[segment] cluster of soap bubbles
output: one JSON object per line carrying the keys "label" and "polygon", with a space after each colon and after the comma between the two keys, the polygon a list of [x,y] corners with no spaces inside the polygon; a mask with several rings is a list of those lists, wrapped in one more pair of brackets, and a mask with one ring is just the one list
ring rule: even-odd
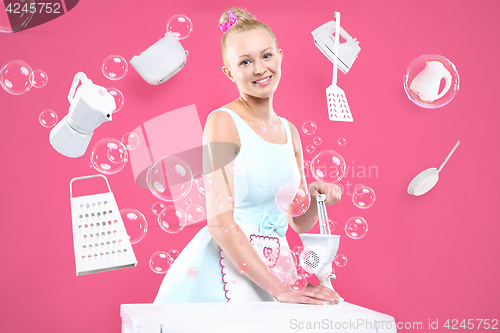
{"label": "cluster of soap bubbles", "polygon": [[[155,273],[160,274],[165,274],[169,269],[173,263],[177,258],[179,254],[178,250],[172,249],[168,251],[158,251],[152,254],[150,258],[149,265],[150,269]],[[188,275],[192,278],[196,278],[198,274],[196,267],[193,272],[193,267],[188,270]]]}
{"label": "cluster of soap bubbles", "polygon": [[128,155],[127,150],[123,143],[115,139],[110,138],[106,138],[97,142],[94,146],[91,152],[91,165],[94,169],[103,174],[114,174],[122,170],[125,166],[128,160]]}
{"label": "cluster of soap bubbles", "polygon": [[146,219],[142,213],[135,209],[124,209],[120,210],[120,214],[130,240],[131,244],[136,244],[144,238],[146,234],[148,229],[148,225]]}
{"label": "cluster of soap bubbles", "polygon": [[47,74],[41,70],[33,70],[26,62],[19,60],[12,60],[3,66],[0,71],[0,84],[5,91],[13,95],[20,95],[29,91],[32,87],[41,88],[47,84],[48,80]]}
{"label": "cluster of soap bubbles", "polygon": [[449,103],[454,97],[459,89],[459,76],[455,65],[448,59],[440,55],[431,54],[420,56],[411,62],[404,77],[404,88],[407,95],[410,100],[419,106],[426,108],[436,108],[441,107]]}

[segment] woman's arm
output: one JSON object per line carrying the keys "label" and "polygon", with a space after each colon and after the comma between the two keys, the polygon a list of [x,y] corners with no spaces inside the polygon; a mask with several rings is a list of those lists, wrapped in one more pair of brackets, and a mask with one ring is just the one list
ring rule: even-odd
{"label": "woman's arm", "polygon": [[[324,184],[320,182],[314,182],[309,185],[309,191],[311,202],[309,209],[302,215],[295,217],[289,217],[289,223],[293,230],[299,233],[306,233],[310,231],[317,221],[318,212],[316,198],[317,194],[326,194],[325,205],[331,205],[341,200],[341,189],[338,185],[332,184]],[[304,171],[303,152],[299,134],[295,126],[289,122],[292,136],[292,143],[294,148],[295,154],[301,177],[301,187],[307,188],[307,183],[305,177]]]}
{"label": "woman's arm", "polygon": [[[209,232],[235,266],[240,267],[244,263],[247,269],[246,276],[279,301],[284,302],[299,303],[322,304],[321,301],[339,301],[339,295],[327,288],[318,288],[322,286],[308,286],[303,292],[295,292],[284,286],[278,277],[269,272],[267,266],[260,257],[243,232],[237,225],[233,218],[233,213],[231,205],[227,205],[221,211],[221,205],[216,205],[217,197],[224,198],[233,197],[233,176],[228,167],[228,163],[235,157],[239,150],[240,143],[236,127],[230,115],[225,112],[214,112],[207,120],[204,135],[204,179],[205,185],[207,221]],[[232,203],[228,199],[225,203]],[[213,190],[208,190],[209,186]]]}

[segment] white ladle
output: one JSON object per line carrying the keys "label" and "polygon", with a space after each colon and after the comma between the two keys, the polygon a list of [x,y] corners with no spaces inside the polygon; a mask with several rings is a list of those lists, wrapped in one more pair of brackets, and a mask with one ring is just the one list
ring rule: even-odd
{"label": "white ladle", "polygon": [[439,173],[461,142],[459,140],[454,147],[445,159],[439,168],[439,169],[434,168],[430,168],[421,172],[412,180],[407,189],[408,193],[413,195],[418,196],[422,195],[426,193],[435,186],[439,179]]}

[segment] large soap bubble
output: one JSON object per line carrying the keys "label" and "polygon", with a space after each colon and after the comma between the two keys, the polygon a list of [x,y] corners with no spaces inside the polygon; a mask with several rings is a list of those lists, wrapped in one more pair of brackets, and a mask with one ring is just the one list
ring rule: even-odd
{"label": "large soap bubble", "polygon": [[47,83],[48,81],[48,77],[46,73],[42,70],[37,69],[33,71],[30,76],[29,79],[31,85],[36,88],[40,88],[44,87]]}
{"label": "large soap bubble", "polygon": [[91,166],[96,170],[104,174],[114,174],[122,170],[128,161],[128,153],[123,143],[115,139],[109,138],[98,141],[93,148],[91,154]]}
{"label": "large soap bubble", "polygon": [[459,89],[459,76],[456,68],[454,64],[446,58],[440,55],[431,54],[433,55],[424,55],[417,58],[410,63],[404,78],[404,89],[409,99],[416,104],[425,108],[436,108],[441,107],[449,103],[454,97]]}
{"label": "large soap bubble", "polygon": [[290,181],[280,186],[276,193],[275,198],[275,202],[278,208],[281,212],[293,217],[299,216],[304,214],[310,206],[311,200],[309,192],[305,184],[300,185],[295,181]]}
{"label": "large soap bubble", "polygon": [[170,234],[174,234],[179,232],[183,230],[186,225],[186,217],[184,212],[180,209],[173,205],[168,205],[158,216],[158,223],[162,230]]}
{"label": "large soap bubble", "polygon": [[150,268],[154,273],[161,274],[165,274],[171,266],[171,262],[168,258],[167,252],[163,251],[157,251],[151,255],[149,263]]}
{"label": "large soap bubble", "polygon": [[324,150],[317,154],[312,160],[310,165],[310,169],[314,178],[322,183],[326,183],[330,184],[339,182],[344,176],[346,171],[346,166],[345,161],[341,155],[336,152],[332,150]]}
{"label": "large soap bubble", "polygon": [[122,219],[131,243],[131,244],[135,244],[142,240],[145,236],[147,232],[148,228],[147,221],[142,213],[134,209],[121,209],[120,214]]}
{"label": "large soap bubble", "polygon": [[368,225],[366,221],[363,217],[352,217],[347,220],[345,227],[345,232],[347,236],[353,239],[360,239],[364,237],[367,233],[368,231]]}
{"label": "large soap bubble", "polygon": [[192,33],[193,27],[191,20],[187,16],[180,14],[172,16],[169,20],[167,24],[167,31],[169,35],[179,40],[182,40],[186,38]]}
{"label": "large soap bubble", "polygon": [[358,185],[357,187],[356,185],[352,198],[353,204],[357,207],[362,209],[366,209],[371,207],[374,203],[376,198],[375,193],[370,187],[362,185]]}
{"label": "large soap bubble", "polygon": [[[5,33],[11,33],[19,31],[26,28],[31,21],[36,11],[34,11],[30,8],[36,8],[35,0],[22,0],[10,1],[4,2],[4,0],[0,0],[0,32]],[[11,13],[10,18],[8,13]]]}
{"label": "large soap bubble", "polygon": [[102,72],[105,77],[111,80],[119,80],[123,78],[127,74],[128,70],[128,64],[125,58],[119,55],[110,55],[104,59],[102,67]]}
{"label": "large soap bubble", "polygon": [[152,194],[162,201],[172,202],[185,197],[192,187],[193,177],[191,169],[187,163],[179,158],[174,156],[169,156],[161,159],[154,163],[149,169],[147,173],[147,184]]}
{"label": "large soap bubble", "polygon": [[28,64],[23,61],[19,60],[12,60],[3,66],[0,72],[0,84],[5,91],[11,94],[16,95],[20,95],[25,93],[30,90],[32,86],[30,82],[30,76],[33,72],[32,68]]}

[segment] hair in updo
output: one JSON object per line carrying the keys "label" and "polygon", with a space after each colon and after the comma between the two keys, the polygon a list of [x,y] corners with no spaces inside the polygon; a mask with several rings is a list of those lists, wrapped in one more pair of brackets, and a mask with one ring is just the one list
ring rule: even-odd
{"label": "hair in updo", "polygon": [[222,54],[223,62],[227,65],[225,57],[226,48],[227,44],[231,37],[245,31],[249,31],[254,29],[261,28],[267,31],[274,41],[277,49],[278,49],[278,46],[276,38],[269,26],[264,23],[257,20],[254,16],[249,13],[244,11],[239,8],[230,8],[223,13],[220,18],[219,23],[229,22],[228,11],[232,12],[237,16],[238,20],[235,24],[230,27],[223,35],[221,41],[221,50]]}

